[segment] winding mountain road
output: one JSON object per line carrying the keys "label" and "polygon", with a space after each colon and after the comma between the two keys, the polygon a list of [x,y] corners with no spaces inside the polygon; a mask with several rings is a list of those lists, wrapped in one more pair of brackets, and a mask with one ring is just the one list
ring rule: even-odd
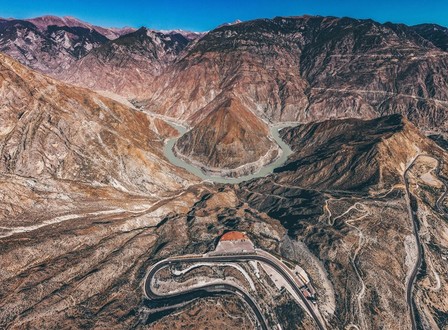
{"label": "winding mountain road", "polygon": [[441,182],[443,183],[444,187],[444,193],[437,199],[436,203],[436,207],[437,209],[443,217],[446,217],[448,214],[444,211],[442,206],[441,205],[441,204],[447,196],[448,192],[448,184],[445,178],[444,178],[440,175],[441,169],[443,165],[443,160],[436,159],[438,160],[438,164],[437,168],[435,172]]}
{"label": "winding mountain road", "polygon": [[[419,220],[412,208],[412,204],[411,195],[407,178],[408,173],[419,157],[429,157],[437,160],[437,167],[435,170],[435,174],[440,178],[440,172],[442,164],[441,160],[431,155],[419,154],[412,159],[412,160],[406,168],[403,174],[403,178],[405,185],[407,203],[408,213],[413,225],[413,233],[415,237],[418,253],[417,260],[411,273],[407,284],[406,293],[406,300],[411,314],[412,330],[417,330],[418,329],[413,301],[413,290],[417,276],[422,265],[423,257],[423,249],[419,235]],[[443,217],[445,215],[440,205],[440,204],[446,196],[448,189],[446,182],[441,180],[445,187],[444,193],[439,198],[436,202],[436,207]]]}
{"label": "winding mountain road", "polygon": [[217,284],[204,285],[199,288],[185,290],[179,293],[170,294],[164,295],[159,295],[154,292],[150,287],[145,287],[145,292],[148,298],[154,300],[164,300],[182,295],[184,295],[198,291],[212,292],[219,293],[227,293],[234,294],[240,297],[247,303],[254,313],[260,325],[261,329],[265,330],[269,329],[266,321],[260,309],[256,303],[251,296],[236,286],[226,283],[221,283]]}
{"label": "winding mountain road", "polygon": [[[299,286],[295,279],[293,272],[278,260],[266,254],[257,253],[224,255],[184,256],[176,257],[165,259],[155,264],[150,270],[145,280],[144,288],[146,296],[150,299],[164,299],[188,292],[192,292],[198,290],[206,289],[219,290],[222,284],[212,284],[184,291],[180,293],[175,293],[167,295],[158,295],[152,291],[151,282],[154,276],[160,269],[177,262],[197,263],[204,262],[229,263],[250,261],[252,260],[266,263],[279,273],[287,282],[302,301],[305,306],[307,311],[311,316],[320,330],[326,329],[322,320],[316,313],[310,302],[306,299],[301,291]],[[229,285],[226,291],[234,292],[243,297],[246,302],[252,307],[262,327],[267,326],[261,313],[257,305],[249,295],[236,287]]]}
{"label": "winding mountain road", "polygon": [[407,175],[409,171],[416,161],[421,155],[420,153],[419,155],[415,156],[406,168],[403,174],[403,178],[405,185],[406,197],[407,201],[407,205],[409,216],[413,225],[413,232],[416,242],[417,249],[418,251],[417,260],[412,271],[408,280],[406,291],[406,299],[408,306],[410,310],[411,316],[412,329],[417,330],[417,324],[415,316],[415,312],[413,304],[413,290],[416,278],[417,275],[421,267],[422,263],[423,248],[422,247],[419,235],[419,223],[417,217],[412,209],[412,205],[411,194],[409,188],[409,183],[407,179]]}

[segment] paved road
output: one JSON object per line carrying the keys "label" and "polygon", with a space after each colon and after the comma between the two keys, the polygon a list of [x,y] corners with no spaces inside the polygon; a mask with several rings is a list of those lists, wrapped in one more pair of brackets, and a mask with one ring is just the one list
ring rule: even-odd
{"label": "paved road", "polygon": [[439,198],[436,202],[436,207],[442,216],[447,216],[442,207],[441,204],[446,197],[448,192],[448,184],[444,178],[440,175],[441,169],[443,165],[443,160],[436,159],[438,160],[438,164],[437,168],[435,172],[439,179],[444,184],[444,188],[445,188],[444,192]]}
{"label": "paved road", "polygon": [[[145,281],[145,293],[148,298],[153,300],[164,299],[175,297],[181,294],[183,295],[186,294],[201,290],[208,292],[225,292],[238,295],[250,306],[254,313],[260,325],[263,330],[269,330],[267,323],[260,309],[254,300],[245,292],[239,288],[233,285],[226,283],[213,284],[201,286],[201,287],[183,291],[178,293],[159,295],[152,291],[151,285],[151,281],[155,274],[162,268],[173,263],[180,262],[189,262],[189,260],[183,259],[177,261],[173,259],[167,259],[162,262],[155,264],[148,274]],[[203,261],[202,258],[198,260]]]}
{"label": "paved road", "polygon": [[417,260],[408,281],[406,295],[406,300],[411,313],[411,321],[413,330],[417,330],[417,324],[415,316],[415,312],[413,304],[413,288],[415,283],[416,277],[421,267],[422,263],[422,258],[423,250],[420,239],[418,231],[419,226],[419,222],[418,218],[412,209],[411,202],[411,195],[409,189],[409,183],[407,179],[407,175],[410,169],[421,155],[417,155],[411,162],[406,169],[403,175],[403,179],[405,183],[405,187],[406,191],[408,205],[407,205],[409,216],[412,222],[413,226],[413,233],[415,237],[417,246],[418,252]]}
{"label": "paved road", "polygon": [[406,292],[406,297],[407,303],[410,309],[411,314],[412,330],[418,330],[415,312],[413,305],[413,290],[415,283],[416,278],[418,274],[422,264],[423,254],[423,248],[420,239],[418,231],[419,227],[419,220],[417,216],[412,209],[411,202],[411,194],[409,190],[409,183],[407,179],[407,175],[410,169],[414,164],[419,157],[423,156],[430,157],[437,160],[438,163],[436,168],[435,173],[443,183],[445,187],[445,190],[441,197],[436,201],[436,207],[441,213],[442,216],[446,216],[440,205],[440,204],[446,196],[448,192],[448,188],[446,182],[440,176],[440,172],[442,165],[442,161],[435,156],[423,154],[419,154],[413,159],[406,169],[403,175],[403,179],[405,183],[406,193],[408,201],[408,210],[410,218],[413,224],[413,233],[415,237],[418,250],[418,257],[415,265],[408,282]]}
{"label": "paved road", "polygon": [[[219,263],[245,261],[255,260],[266,263],[277,271],[288,283],[292,287],[294,291],[301,299],[310,315],[312,316],[317,325],[320,330],[324,330],[325,327],[315,312],[309,301],[304,297],[294,278],[292,271],[288,270],[287,267],[274,258],[271,258],[257,254],[237,254],[233,255],[207,256],[184,256],[166,259],[154,265],[148,274],[145,283],[145,292],[149,299],[154,295],[151,288],[151,279],[158,270],[170,264],[178,262],[185,262],[192,263],[199,262],[215,262]],[[156,296],[156,298],[160,298],[160,296]],[[165,294],[163,298],[167,297]],[[174,297],[177,294],[173,294]]]}

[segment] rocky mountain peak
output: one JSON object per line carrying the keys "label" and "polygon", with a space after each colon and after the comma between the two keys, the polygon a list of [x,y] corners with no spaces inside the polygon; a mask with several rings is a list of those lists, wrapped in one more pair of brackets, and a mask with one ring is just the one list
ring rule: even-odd
{"label": "rocky mountain peak", "polygon": [[270,140],[268,126],[253,113],[238,99],[231,96],[217,99],[205,111],[207,115],[201,120],[188,132],[179,139],[175,147],[178,154],[200,165],[206,171],[213,174],[224,174],[228,176],[239,176],[250,173],[273,160],[278,154],[278,146]]}
{"label": "rocky mountain peak", "polygon": [[417,33],[421,36],[426,39],[437,47],[444,51],[448,51],[448,28],[435,24],[422,24],[411,27]]}
{"label": "rocky mountain peak", "polygon": [[[414,28],[398,24],[381,24],[372,20],[362,20],[346,18],[306,16],[302,17],[278,17],[274,19],[260,19],[217,28],[189,46],[178,60],[154,81],[145,100],[150,110],[184,118],[190,118],[222,92],[240,95],[254,103],[258,116],[274,121],[309,121],[343,117],[371,118],[381,115],[396,113],[404,114],[415,124],[421,127],[446,129],[448,97],[447,91],[448,80],[444,72],[448,59],[447,54],[416,32]],[[194,78],[195,87],[183,88],[174,80],[189,81]]]}
{"label": "rocky mountain peak", "polygon": [[37,26],[41,31],[45,31],[47,29],[51,26],[65,27],[69,27],[73,28],[76,27],[85,28],[89,30],[94,30],[98,33],[106,37],[111,40],[115,39],[124,34],[134,31],[136,29],[127,27],[121,28],[106,28],[99,26],[94,25],[71,16],[65,16],[61,17],[49,15],[43,16],[25,20],[30,22]]}
{"label": "rocky mountain peak", "polygon": [[65,16],[61,17],[50,15],[47,15],[38,17],[25,20],[30,22],[37,26],[39,29],[44,30],[53,25],[61,27],[61,26],[74,27],[82,27],[89,28],[94,27],[90,24],[82,21],[74,17],[69,16]]}

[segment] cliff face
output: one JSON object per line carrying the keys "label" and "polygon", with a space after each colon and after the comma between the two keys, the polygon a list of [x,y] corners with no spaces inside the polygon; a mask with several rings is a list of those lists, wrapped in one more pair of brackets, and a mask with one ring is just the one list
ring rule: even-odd
{"label": "cliff face", "polygon": [[448,79],[444,73],[448,64],[447,54],[427,39],[418,34],[415,29],[404,25],[380,24],[370,20],[343,19],[318,17],[302,17],[298,18],[276,18],[272,20],[258,20],[220,27],[189,46],[183,56],[150,86],[146,103],[150,110],[187,120],[196,112],[201,110],[220,94],[232,92],[240,98],[255,105],[254,109],[260,116],[275,121],[308,121],[345,117],[372,118],[386,114],[401,113],[421,128],[447,129],[447,93]]}

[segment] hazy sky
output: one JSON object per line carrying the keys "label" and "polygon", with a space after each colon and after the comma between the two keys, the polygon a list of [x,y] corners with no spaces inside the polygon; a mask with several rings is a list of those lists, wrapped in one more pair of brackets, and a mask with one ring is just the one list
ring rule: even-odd
{"label": "hazy sky", "polygon": [[183,1],[177,0],[165,1],[137,0],[0,0],[0,17],[28,18],[48,14],[63,16],[64,15],[74,16],[89,22],[105,26],[131,26],[136,27],[145,26],[158,29],[172,29],[179,28],[200,31],[209,30],[225,22],[231,22],[237,19],[246,20],[257,18],[271,18],[277,16],[293,16],[306,14],[319,15],[346,16],[358,18],[370,18],[382,22],[388,21],[404,23],[411,25],[426,22],[448,26],[448,0],[309,0],[210,0],[206,1],[198,0]]}

